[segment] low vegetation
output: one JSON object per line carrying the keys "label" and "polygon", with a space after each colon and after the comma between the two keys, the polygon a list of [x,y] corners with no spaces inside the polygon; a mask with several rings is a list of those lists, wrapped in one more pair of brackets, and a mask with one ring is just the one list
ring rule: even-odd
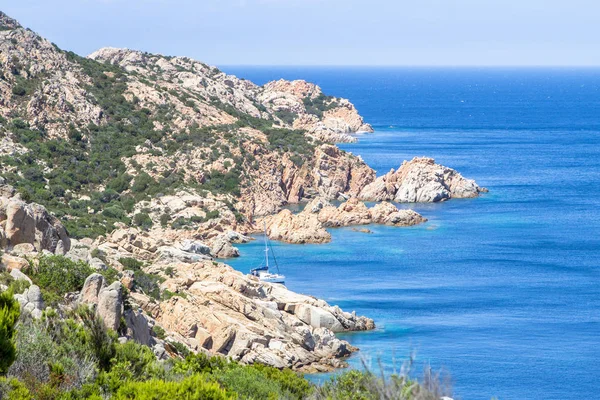
{"label": "low vegetation", "polygon": [[[40,321],[21,320],[15,339],[17,351],[8,356],[2,355],[5,377],[0,377],[0,397],[11,399],[188,399],[342,399],[438,400],[443,392],[436,383],[431,390],[404,376],[393,376],[386,379],[366,371],[349,371],[336,376],[320,387],[315,386],[298,374],[288,369],[281,370],[259,364],[245,365],[217,356],[210,357],[203,354],[189,354],[184,357],[159,361],[149,348],[130,341],[122,344],[117,341],[115,333],[107,330],[88,308],[82,307],[68,313],[62,319],[56,312],[46,312]],[[1,316],[0,325],[7,319]]]}
{"label": "low vegetation", "polygon": [[66,293],[73,292],[81,290],[87,277],[95,271],[86,263],[82,261],[73,261],[65,257],[57,255],[47,256],[43,255],[33,260],[30,260],[29,265],[23,271],[41,290],[42,296],[47,305],[56,306],[64,297]]}
{"label": "low vegetation", "polygon": [[[7,171],[2,176],[18,190],[24,200],[42,204],[63,221],[71,237],[78,238],[89,237],[94,238],[112,231],[119,222],[149,230],[154,225],[149,216],[142,213],[134,214],[135,204],[157,196],[171,194],[183,187],[223,195],[240,196],[244,187],[252,183],[252,174],[260,168],[256,156],[246,151],[246,138],[239,128],[253,128],[264,132],[268,139],[267,150],[281,154],[287,153],[295,165],[301,166],[313,157],[316,143],[302,131],[277,128],[275,120],[270,116],[259,118],[240,111],[216,98],[199,99],[184,91],[170,93],[186,104],[192,105],[199,101],[205,101],[234,117],[237,121],[231,125],[199,126],[196,122],[184,129],[177,128],[173,121],[178,115],[171,104],[160,105],[152,110],[141,106],[139,99],[126,98],[127,84],[134,78],[132,74],[117,66],[81,57],[71,52],[66,52],[67,59],[78,65],[91,82],[86,88],[92,101],[102,108],[102,121],[97,124],[91,123],[85,127],[65,126],[69,133],[64,138],[48,136],[43,127],[30,125],[27,115],[16,112],[0,124],[0,132],[11,132],[13,140],[28,149],[28,153],[0,157],[0,162]],[[154,164],[139,165],[133,159],[139,146],[152,147],[150,154],[161,154],[173,160],[203,148],[207,165],[220,159],[225,168],[194,172],[203,176],[202,182],[187,178],[185,172],[172,161],[155,171]],[[12,96],[26,103],[44,78],[25,78],[17,74]],[[310,101],[306,108],[318,113],[331,107],[330,97],[320,97]],[[290,125],[297,116],[295,113],[279,110],[276,115]]]}
{"label": "low vegetation", "polygon": [[[349,371],[336,376],[321,386],[314,386],[301,375],[289,369],[281,370],[260,364],[244,365],[223,357],[191,354],[187,347],[177,342],[168,340],[167,334],[158,324],[153,327],[153,336],[165,340],[165,348],[176,357],[160,361],[149,347],[130,341],[123,343],[116,339],[125,332],[119,327],[119,333],[107,329],[92,308],[82,304],[76,307],[61,307],[61,298],[67,293],[81,290],[86,277],[93,271],[85,262],[75,262],[60,256],[42,256],[31,261],[25,270],[35,284],[41,285],[45,301],[55,308],[45,310],[38,321],[26,315],[20,316],[19,305],[13,298],[12,289],[0,294],[0,398],[15,399],[171,399],[175,398],[196,399],[353,399],[438,400],[443,392],[436,377],[428,377],[420,384],[404,375],[383,378],[366,371]],[[158,297],[158,276],[143,273],[144,263],[132,258],[120,258],[124,269],[135,271],[135,290],[142,290]],[[12,285],[14,281],[0,273],[0,283]]]}
{"label": "low vegetation", "polygon": [[323,117],[323,113],[339,106],[334,97],[321,94],[312,100],[310,97],[304,97],[303,102],[307,112],[321,118]]}

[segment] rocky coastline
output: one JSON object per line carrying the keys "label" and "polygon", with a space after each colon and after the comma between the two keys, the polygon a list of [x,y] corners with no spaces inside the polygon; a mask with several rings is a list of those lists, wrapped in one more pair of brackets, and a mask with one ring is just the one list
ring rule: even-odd
{"label": "rocky coastline", "polygon": [[325,228],[329,228],[375,224],[379,224],[395,226],[411,226],[426,222],[428,220],[412,210],[400,209],[388,202],[381,202],[370,208],[354,197],[336,207],[323,198],[317,198],[306,204],[302,212],[295,214],[286,209],[276,214],[262,219],[257,225],[265,224],[267,236],[272,239],[296,244],[311,243],[325,243],[331,241],[331,235]]}
{"label": "rocky coastline", "polygon": [[[487,190],[429,158],[416,158],[380,177],[361,158],[338,148],[335,143],[357,141],[353,133],[374,132],[349,100],[326,95],[319,86],[300,80],[279,80],[259,86],[187,57],[172,57],[126,49],[103,48],[85,57],[66,52],[0,11],[0,274],[23,290],[15,294],[23,313],[39,319],[49,308],[63,316],[83,305],[90,308],[123,342],[134,341],[152,348],[157,358],[179,357],[187,351],[226,356],[242,363],[258,363],[305,372],[328,371],[345,365],[344,358],[357,350],[334,333],[375,329],[374,321],[307,295],[294,293],[280,285],[261,282],[214,260],[240,256],[235,244],[252,240],[249,236],[266,228],[269,238],[292,243],[325,243],[332,239],[327,228],[376,224],[405,227],[428,221],[413,210],[399,209],[392,202],[432,202],[477,196]],[[53,268],[80,268],[90,273],[76,290],[60,294],[58,304],[43,297],[46,288],[34,285],[36,268],[50,257]],[[285,205],[305,203],[304,211],[293,215]],[[363,201],[378,201],[370,208]]]}

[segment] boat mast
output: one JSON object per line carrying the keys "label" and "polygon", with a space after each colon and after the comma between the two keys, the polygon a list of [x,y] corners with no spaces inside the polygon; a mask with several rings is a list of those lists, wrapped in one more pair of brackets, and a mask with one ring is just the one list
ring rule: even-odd
{"label": "boat mast", "polygon": [[268,240],[266,226],[266,222],[263,221],[264,225],[264,233],[265,237],[264,241],[265,245],[265,260],[267,269],[268,271],[269,263],[269,258],[268,254],[269,250],[268,245]]}

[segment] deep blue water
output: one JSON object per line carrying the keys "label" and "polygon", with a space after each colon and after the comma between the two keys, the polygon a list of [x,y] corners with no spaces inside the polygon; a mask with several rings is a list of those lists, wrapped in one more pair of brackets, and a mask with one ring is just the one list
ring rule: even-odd
{"label": "deep blue water", "polygon": [[[345,228],[332,230],[332,243],[321,245],[292,245],[272,243],[290,289],[315,296],[376,319],[377,331],[342,335],[362,350],[349,361],[358,368],[361,356],[374,365],[379,357],[389,373],[414,349],[419,362],[429,362],[434,369],[442,368],[451,374],[457,399],[569,399],[596,398],[600,384],[600,70],[530,69],[395,69],[273,68],[227,67],[223,70],[260,83],[279,78],[303,78],[317,83],[328,93],[349,98],[377,132],[361,136],[359,143],[341,147],[361,156],[381,174],[415,156],[427,155],[490,188],[490,193],[480,198],[429,205],[408,205],[430,219],[425,225],[409,228],[370,226],[374,234],[364,234]],[[240,246],[242,257],[229,263],[245,273],[259,261],[262,248],[259,241]]]}

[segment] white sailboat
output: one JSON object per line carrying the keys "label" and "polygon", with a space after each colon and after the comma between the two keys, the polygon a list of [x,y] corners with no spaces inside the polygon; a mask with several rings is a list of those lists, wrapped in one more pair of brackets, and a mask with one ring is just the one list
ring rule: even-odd
{"label": "white sailboat", "polygon": [[251,270],[250,273],[253,276],[258,277],[259,280],[263,282],[285,284],[285,276],[280,273],[278,265],[276,260],[273,254],[273,257],[277,271],[277,274],[269,272],[269,252],[272,252],[272,248],[270,247],[266,230],[266,224],[265,227],[265,241],[264,239],[265,247],[265,255],[264,264],[258,267]]}

